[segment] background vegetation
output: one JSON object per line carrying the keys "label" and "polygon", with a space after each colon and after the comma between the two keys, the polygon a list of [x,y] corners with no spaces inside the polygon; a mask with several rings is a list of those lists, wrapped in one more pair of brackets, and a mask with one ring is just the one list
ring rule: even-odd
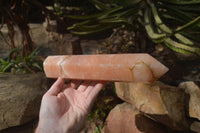
{"label": "background vegetation", "polygon": [[[133,38],[130,40],[137,45],[139,49],[142,41],[146,41],[149,47],[154,47],[155,44],[164,45],[168,47],[175,52],[190,55],[200,56],[200,0],[81,0],[46,0],[42,1],[34,0],[0,0],[0,13],[1,19],[0,32],[0,36],[10,47],[11,51],[7,58],[0,58],[0,73],[8,72],[17,73],[35,73],[42,70],[42,59],[39,55],[40,48],[35,46],[30,36],[28,22],[43,22],[46,18],[48,23],[50,19],[56,20],[58,24],[58,28],[57,32],[61,34],[69,33],[80,36],[96,38],[97,36],[107,37],[111,40],[115,40],[117,34],[117,37],[126,34],[125,38]],[[113,83],[100,93],[100,96],[88,117],[88,119],[94,118],[103,120],[104,121],[110,110],[117,104],[121,102],[115,95]],[[21,46],[22,44],[22,49],[16,48],[14,40],[15,30],[14,31],[15,26],[19,29],[22,35]],[[125,39],[123,44],[118,44],[124,51],[129,52],[133,51]],[[6,24],[9,31],[8,33],[9,41],[4,36],[1,31],[4,24]],[[101,126],[96,128],[96,132],[100,132]],[[51,9],[48,8],[50,5]],[[140,50],[136,52],[141,52]]]}
{"label": "background vegetation", "polygon": [[[0,10],[2,17],[2,24],[6,23],[8,27],[10,40],[9,45],[12,50],[16,47],[13,40],[14,34],[14,25],[16,25],[20,30],[23,36],[22,41],[23,48],[22,49],[22,56],[27,55],[31,53],[34,48],[32,40],[29,34],[29,29],[28,24],[30,13],[31,11],[33,13],[32,9],[38,9],[39,11],[43,11],[45,17],[49,19],[52,18],[56,19],[60,25],[62,25],[61,32],[70,32],[77,35],[93,35],[107,31],[110,31],[114,28],[124,26],[130,31],[139,32],[144,36],[147,35],[155,43],[159,43],[164,44],[174,51],[186,54],[193,54],[199,56],[200,52],[199,44],[200,40],[200,4],[200,0],[190,0],[192,1],[184,0],[106,0],[108,1],[100,0],[77,1],[65,0],[58,0],[44,1],[41,3],[36,0],[2,0],[0,3]],[[53,11],[46,8],[47,5],[53,6]]]}
{"label": "background vegetation", "polygon": [[[136,32],[138,31],[143,32],[144,27],[150,39],[155,43],[160,43],[164,44],[174,51],[186,54],[191,54],[200,55],[199,43],[200,41],[199,37],[200,37],[200,0],[190,0],[192,1],[184,0],[113,0],[109,0],[105,2],[96,0],[90,0],[98,12],[94,14],[89,15],[79,16],[69,15],[70,19],[71,18],[83,21],[74,24],[68,28],[73,34],[80,35],[90,35],[107,30],[122,26],[123,25],[129,29]],[[142,36],[145,36],[144,32]]]}

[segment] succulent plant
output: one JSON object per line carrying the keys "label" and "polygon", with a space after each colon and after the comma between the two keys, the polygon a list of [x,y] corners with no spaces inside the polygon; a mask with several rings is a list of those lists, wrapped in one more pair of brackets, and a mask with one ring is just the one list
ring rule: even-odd
{"label": "succulent plant", "polygon": [[96,7],[97,13],[91,15],[79,16],[75,16],[69,15],[68,17],[75,19],[81,20],[81,22],[76,23],[67,28],[74,34],[79,35],[89,35],[101,32],[125,25],[125,26],[134,31],[138,31],[142,28],[145,28],[148,35],[151,40],[156,43],[160,43],[164,44],[174,51],[181,53],[188,54],[192,54],[200,56],[200,50],[199,46],[200,42],[200,0],[190,0],[192,1],[184,0],[110,0],[106,1],[94,0],[88,0]]}

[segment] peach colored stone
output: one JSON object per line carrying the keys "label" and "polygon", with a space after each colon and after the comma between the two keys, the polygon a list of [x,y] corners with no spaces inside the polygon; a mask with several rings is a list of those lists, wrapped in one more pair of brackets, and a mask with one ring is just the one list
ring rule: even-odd
{"label": "peach colored stone", "polygon": [[197,119],[200,120],[200,89],[198,85],[199,84],[195,84],[197,83],[190,81],[186,81],[188,82],[183,82],[179,84],[179,87],[183,88],[185,92],[189,95],[189,116]]}
{"label": "peach colored stone", "polygon": [[115,84],[117,96],[122,99],[122,100],[134,105],[138,110],[149,115],[151,118],[175,130],[186,130],[188,127],[188,120],[186,115],[187,113],[185,103],[186,100],[187,102],[187,97],[183,90],[181,88],[168,85],[162,83],[158,81],[157,81],[153,83],[134,83],[116,82]]}
{"label": "peach colored stone", "polygon": [[62,77],[68,79],[93,80],[97,80],[116,81],[121,81],[144,82],[152,82],[158,79],[159,78],[168,71],[168,68],[166,67],[151,56],[147,54],[106,54],[104,55],[75,55],[53,56],[49,56],[44,62],[44,70],[45,72],[47,77],[52,78]]}
{"label": "peach colored stone", "polygon": [[114,109],[112,109],[107,118],[105,123],[104,124],[104,128],[102,129],[102,133],[174,133],[174,132],[162,125],[145,116],[141,113],[132,105],[127,103],[117,105]]}

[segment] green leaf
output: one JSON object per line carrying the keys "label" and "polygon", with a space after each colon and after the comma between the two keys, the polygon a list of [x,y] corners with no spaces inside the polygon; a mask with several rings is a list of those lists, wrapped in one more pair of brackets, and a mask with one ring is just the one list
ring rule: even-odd
{"label": "green leaf", "polygon": [[69,18],[81,20],[86,20],[95,18],[99,17],[103,15],[102,11],[101,13],[91,15],[81,16],[72,15],[68,15]]}
{"label": "green leaf", "polygon": [[164,44],[174,51],[185,54],[191,54],[193,53],[182,49],[177,48],[170,44],[166,42],[164,42]]}
{"label": "green leaf", "polygon": [[190,29],[194,27],[198,24],[200,24],[200,16],[198,17],[184,25],[179,27],[175,30],[175,34],[176,33],[187,30],[188,29]]}
{"label": "green leaf", "polygon": [[[104,26],[101,28],[97,28],[89,29],[86,31],[82,30],[84,31],[72,31],[70,32],[76,35],[87,35],[96,33],[110,29],[114,28],[116,26],[114,25],[110,26],[112,25],[107,25],[109,26]],[[84,28],[86,28],[85,26]],[[82,28],[83,28],[83,27],[82,26]]]}
{"label": "green leaf", "polygon": [[14,68],[13,73],[15,74],[23,70],[22,68]]}
{"label": "green leaf", "polygon": [[[186,32],[182,32],[180,33],[187,37],[198,42],[200,42],[200,36],[193,35],[193,34]],[[200,35],[200,33],[198,34]]]}
{"label": "green leaf", "polygon": [[175,16],[169,15],[171,14],[162,13],[162,16],[163,18],[172,20],[178,24],[184,24],[186,21]]}
{"label": "green leaf", "polygon": [[7,61],[6,61],[1,58],[0,59],[1,64],[7,64]]}
{"label": "green leaf", "polygon": [[153,16],[155,20],[156,24],[160,29],[166,33],[171,34],[172,32],[172,30],[164,24],[159,16],[156,8],[152,2],[150,5],[152,10]]}
{"label": "green leaf", "polygon": [[32,65],[37,68],[41,71],[42,71],[42,67],[37,63],[33,63]]}
{"label": "green leaf", "polygon": [[78,23],[74,24],[66,29],[70,30],[75,29],[80,26],[83,26],[87,24],[87,25],[95,23],[94,22],[94,20],[88,20]]}
{"label": "green leaf", "polygon": [[138,12],[138,9],[140,8],[132,8],[130,9],[125,9],[120,12],[117,12],[110,15],[106,18],[104,19],[111,18],[121,18],[130,17],[131,14],[131,16]]}
{"label": "green leaf", "polygon": [[94,25],[87,25],[77,26],[75,29],[75,30],[80,31],[90,31],[95,30],[101,28],[102,28],[106,25],[96,24]]}
{"label": "green leaf", "polygon": [[99,22],[102,23],[127,23],[129,22],[125,19],[121,18],[112,18],[110,19],[104,19],[101,21]]}
{"label": "green leaf", "polygon": [[10,63],[2,69],[2,72],[5,72],[9,69],[14,65],[14,63]]}
{"label": "green leaf", "polygon": [[168,38],[164,41],[167,46],[169,45],[175,49],[175,51],[180,52],[184,53],[183,52],[187,53],[196,54],[199,56],[200,56],[200,48],[195,47],[191,47],[177,42],[172,40],[173,39]]}
{"label": "green leaf", "polygon": [[29,73],[31,72],[28,70],[23,70],[23,72],[24,74]]}
{"label": "green leaf", "polygon": [[29,58],[33,58],[31,57],[36,56],[38,55],[40,51],[38,50],[42,47],[40,46],[36,48],[35,48],[31,54],[30,53]]}
{"label": "green leaf", "polygon": [[180,42],[188,45],[194,45],[194,43],[190,40],[182,35],[178,33],[176,33],[175,36]]}
{"label": "green leaf", "polygon": [[11,60],[14,53],[19,52],[19,50],[20,49],[16,48],[14,49],[9,53],[8,60],[9,62]]}
{"label": "green leaf", "polygon": [[159,0],[162,2],[171,4],[180,5],[195,5],[200,4],[200,1],[198,0]]}
{"label": "green leaf", "polygon": [[31,57],[29,56],[27,57],[26,55],[24,58],[25,63],[29,63],[31,59]]}
{"label": "green leaf", "polygon": [[178,10],[185,11],[183,12],[188,12],[196,14],[200,13],[200,9],[198,4],[198,6],[194,5],[196,6],[182,6],[170,5],[171,8],[176,8]]}
{"label": "green leaf", "polygon": [[68,17],[75,19],[83,20],[94,19],[101,19],[105,18],[110,14],[118,11],[122,9],[124,7],[120,6],[119,7],[113,8],[102,12],[97,14],[92,15],[82,16],[68,15]]}
{"label": "green leaf", "polygon": [[177,18],[182,20],[186,22],[191,21],[193,18],[191,14],[192,13],[185,12],[177,9],[165,4],[161,4],[163,5],[159,5],[158,4],[159,8],[164,9],[166,9],[166,14],[177,17]]}
{"label": "green leaf", "polygon": [[159,43],[164,41],[166,37],[166,34],[161,34],[155,33],[150,23],[151,19],[151,13],[149,8],[148,7],[145,11],[144,16],[145,28],[149,37],[154,41],[154,42]]}
{"label": "green leaf", "polygon": [[131,7],[140,3],[141,2],[143,1],[141,0],[115,0],[115,2],[119,5],[121,5],[125,7],[130,7],[131,5]]}
{"label": "green leaf", "polygon": [[103,10],[108,10],[110,8],[108,7],[107,6],[107,5],[97,0],[89,0],[89,2],[91,2],[97,9],[102,11]]}

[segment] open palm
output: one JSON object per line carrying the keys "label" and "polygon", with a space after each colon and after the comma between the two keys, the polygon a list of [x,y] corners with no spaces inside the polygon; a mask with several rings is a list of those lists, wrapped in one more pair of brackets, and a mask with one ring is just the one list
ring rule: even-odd
{"label": "open palm", "polygon": [[42,127],[46,126],[49,127],[54,126],[53,130],[44,130],[50,133],[73,133],[78,132],[81,128],[88,113],[96,97],[102,88],[105,83],[104,82],[88,81],[83,82],[80,86],[80,81],[73,81],[70,83],[65,87],[65,83],[64,79],[60,78],[52,85],[52,86],[49,90],[43,97],[40,112],[40,117],[39,126],[44,125]]}

